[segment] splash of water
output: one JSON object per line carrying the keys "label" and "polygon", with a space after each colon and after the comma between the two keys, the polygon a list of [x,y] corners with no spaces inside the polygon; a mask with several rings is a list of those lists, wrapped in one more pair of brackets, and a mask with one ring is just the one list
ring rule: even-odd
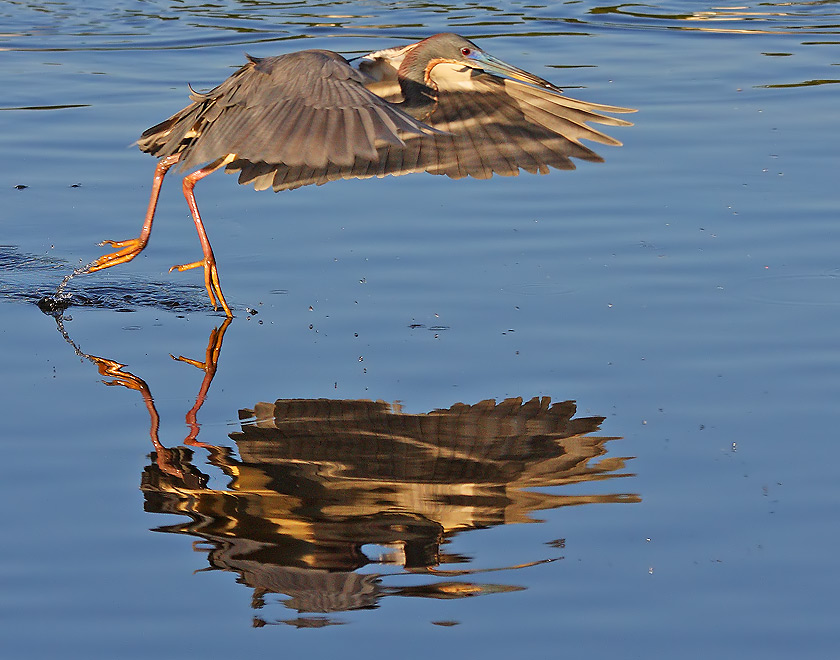
{"label": "splash of water", "polygon": [[79,267],[66,276],[64,278],[57,288],[52,297],[58,300],[70,298],[70,294],[65,294],[64,290],[69,283],[71,279],[78,275],[89,273],[89,269],[92,264],[89,264]]}
{"label": "splash of water", "polygon": [[89,272],[91,263],[77,268],[67,275],[63,279],[52,296],[46,296],[40,299],[37,304],[41,310],[45,313],[53,315],[59,314],[72,304],[72,294],[65,293],[65,289],[69,283],[75,276]]}

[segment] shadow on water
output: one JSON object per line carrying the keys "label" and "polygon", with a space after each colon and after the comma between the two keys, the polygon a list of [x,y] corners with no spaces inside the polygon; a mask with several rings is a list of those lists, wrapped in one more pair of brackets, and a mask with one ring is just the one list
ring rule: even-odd
{"label": "shadow on water", "polygon": [[[158,527],[153,531],[188,535],[203,542],[193,547],[207,554],[208,569],[229,571],[253,591],[254,627],[279,623],[310,628],[342,623],[335,613],[376,608],[385,596],[452,599],[523,590],[521,586],[483,581],[482,574],[528,568],[563,558],[553,554],[540,560],[504,566],[476,567],[478,559],[445,550],[458,534],[510,524],[537,522],[535,512],[591,503],[638,503],[641,497],[628,493],[592,494],[556,493],[555,489],[632,475],[623,471],[629,457],[606,456],[608,443],[619,438],[596,435],[603,417],[577,417],[574,401],[552,403],[550,398],[487,400],[471,405],[462,403],[420,414],[405,414],[398,403],[353,399],[280,399],[238,411],[241,427],[223,440],[199,440],[198,414],[214,379],[229,318],[211,332],[203,361],[171,356],[205,372],[193,407],[185,414],[189,433],[179,447],[167,448],[159,439],[159,418],[149,385],[115,360],[84,353],[67,334],[60,315],[54,315],[59,330],[78,355],[92,362],[107,380],[102,382],[135,390],[142,396],[150,417],[150,439],[154,450],[140,480],[146,512],[184,516],[184,522]],[[227,488],[212,488],[209,470],[195,459],[196,449],[206,452],[206,464],[229,478]],[[269,606],[278,603],[297,612],[297,617],[271,616]],[[561,539],[549,545],[561,549],[566,542]]]}

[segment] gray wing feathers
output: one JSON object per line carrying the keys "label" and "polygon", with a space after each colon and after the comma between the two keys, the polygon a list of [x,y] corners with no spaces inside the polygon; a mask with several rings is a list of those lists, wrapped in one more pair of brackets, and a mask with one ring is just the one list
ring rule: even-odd
{"label": "gray wing feathers", "polygon": [[192,94],[194,103],[164,122],[146,131],[138,142],[140,148],[160,157],[181,151],[182,169],[189,169],[231,154],[252,162],[281,163],[292,168],[302,166],[317,170],[332,166],[349,167],[358,159],[369,160],[377,157],[377,148],[385,144],[403,146],[403,135],[428,133],[429,128],[364,88],[365,78],[338,55],[327,51],[304,51],[274,58],[254,59],[218,87],[205,94]]}
{"label": "gray wing feathers", "polygon": [[[572,158],[600,162],[602,158],[579,141],[586,140],[612,145],[621,143],[587,125],[592,122],[617,126],[630,125],[628,121],[600,114],[602,112],[631,112],[626,109],[574,100],[554,91],[482,74],[474,78],[474,88],[471,92],[441,93],[435,110],[425,119],[427,124],[440,132],[433,134],[407,134],[389,144],[380,144],[371,155],[357,154],[352,163],[335,160],[330,167],[304,169],[287,163],[269,164],[239,159],[226,166],[229,172],[239,172],[239,182],[277,191],[342,179],[378,177],[424,172],[458,178],[469,176],[485,180],[493,175],[516,176],[521,169],[533,173],[548,174],[549,168],[574,169]],[[357,115],[363,126],[383,109],[375,108],[372,112]],[[373,124],[377,131],[389,124],[387,115]]]}
{"label": "gray wing feathers", "polygon": [[618,146],[621,142],[587,125],[591,122],[613,126],[631,125],[625,120],[603,114],[629,112],[633,110],[573,100],[556,91],[481,73],[472,76],[470,91],[439,91],[435,109],[421,122],[364,87],[371,82],[338,55],[327,51],[305,51],[288,55],[252,60],[218,87],[204,94],[192,94],[193,103],[177,114],[145,132],[138,142],[140,148],[160,157],[181,151],[183,169],[193,168],[233,153],[237,158],[227,165],[228,172],[239,172],[239,182],[277,191],[342,179],[400,175],[423,171],[455,178],[517,175],[521,168],[532,173],[546,173],[551,169],[574,169],[573,158],[597,162],[603,160],[580,140]]}
{"label": "gray wing feathers", "polygon": [[406,141],[408,146],[420,141],[436,152],[435,157],[427,155],[423,162],[428,172],[454,177],[469,176],[485,179],[493,174],[506,176],[517,175],[520,169],[535,173],[547,173],[550,167],[558,169],[574,169],[572,158],[600,162],[602,158],[580,142],[584,140],[618,146],[620,142],[589,126],[587,121],[616,126],[631,125],[627,121],[601,114],[601,112],[633,112],[628,109],[589,103],[569,98],[557,91],[481,73],[472,76],[470,91],[440,92],[437,107],[426,120],[429,125],[452,135],[413,136]]}

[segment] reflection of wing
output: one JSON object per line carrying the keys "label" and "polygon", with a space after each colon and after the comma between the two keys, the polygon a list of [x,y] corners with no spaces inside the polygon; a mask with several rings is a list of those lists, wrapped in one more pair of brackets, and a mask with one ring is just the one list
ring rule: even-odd
{"label": "reflection of wing", "polygon": [[[256,607],[263,607],[266,593],[286,594],[284,605],[302,612],[326,613],[375,606],[383,596],[458,598],[517,590],[516,586],[445,580],[407,586],[382,585],[377,567],[389,565],[449,578],[503,568],[465,566],[471,558],[447,552],[445,541],[464,531],[504,524],[534,522],[533,512],[586,503],[639,502],[637,494],[562,494],[545,491],[545,487],[623,477],[626,458],[606,456],[606,444],[615,438],[593,436],[603,417],[577,417],[574,401],[551,403],[549,397],[460,404],[422,414],[404,413],[398,404],[366,400],[282,399],[240,411],[241,431],[230,433],[237,450],[213,449],[211,462],[231,479],[225,491],[186,484],[176,476],[187,471],[191,454],[187,449],[177,455],[188,463],[183,470],[163,472],[155,462],[144,470],[142,485],[146,511],[186,515],[191,520],[157,529],[201,538],[211,567],[237,573],[239,582],[254,587]],[[534,564],[517,562],[504,568],[519,568]],[[302,625],[320,625],[322,618]],[[437,568],[455,564],[451,571]],[[367,565],[366,574],[354,572]]]}
{"label": "reflection of wing", "polygon": [[219,86],[207,93],[190,95],[194,103],[170,118],[144,132],[138,143],[141,149],[159,157],[182,152],[182,168],[189,169],[231,154],[251,163],[270,163],[321,171],[353,165],[355,161],[378,159],[377,148],[386,145],[402,149],[404,134],[422,134],[428,128],[364,87],[367,77],[352,68],[342,56],[328,51],[305,51],[276,57],[253,59]]}
{"label": "reflection of wing", "polygon": [[[242,432],[232,434],[243,463],[265,470],[271,465],[289,465],[300,471],[306,465],[330,466],[317,472],[321,481],[341,482],[345,495],[349,493],[348,481],[358,480],[359,491],[347,501],[351,506],[360,507],[361,493],[375,483],[389,485],[391,496],[376,491],[378,504],[425,483],[460,489],[463,483],[480,484],[488,487],[525,488],[607,478],[624,467],[623,459],[603,456],[608,438],[588,435],[597,430],[603,417],[574,418],[576,408],[573,402],[552,403],[547,396],[524,402],[516,397],[497,403],[493,399],[472,405],[458,404],[450,408],[419,415],[399,412],[386,402],[357,400],[286,400],[257,404],[254,410],[242,413],[256,418],[256,424],[243,424]],[[508,507],[508,491],[503,496]],[[489,506],[490,498],[480,506]]]}

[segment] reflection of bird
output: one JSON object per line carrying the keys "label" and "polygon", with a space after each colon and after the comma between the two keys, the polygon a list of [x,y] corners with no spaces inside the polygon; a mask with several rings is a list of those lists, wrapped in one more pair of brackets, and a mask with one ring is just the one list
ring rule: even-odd
{"label": "reflection of bird", "polygon": [[196,225],[204,256],[200,261],[172,267],[181,270],[204,266],[206,289],[214,306],[218,303],[228,316],[232,315],[222,293],[213,252],[200,217],[193,191],[196,182],[220,168],[239,173],[239,182],[277,191],[333,180],[425,172],[460,177],[489,178],[492,174],[515,175],[522,169],[533,173],[575,168],[569,157],[599,162],[601,158],[579,142],[582,138],[614,146],[621,143],[585,124],[589,121],[616,126],[629,125],[627,121],[599,114],[629,112],[625,109],[570,99],[549,82],[490,56],[471,42],[455,34],[439,34],[407,46],[374,52],[361,58],[357,69],[341,56],[330,51],[313,50],[266,58],[253,58],[219,86],[206,93],[191,93],[193,103],[163,122],[145,131],[138,142],[141,149],[161,159],[155,171],[150,202],[139,238],[103,243],[120,249],[93,262],[86,269],[89,273],[132,260],[148,242],[160,187],[167,170],[178,162],[183,170],[198,168],[184,178],[183,190]]}
{"label": "reflection of bird", "polygon": [[[238,573],[238,581],[255,589],[254,607],[264,607],[267,593],[286,594],[284,605],[304,613],[325,613],[373,607],[385,596],[451,599],[514,591],[522,587],[477,581],[479,574],[531,566],[553,560],[514,561],[504,566],[474,566],[470,557],[453,552],[448,545],[458,534],[502,525],[537,522],[534,513],[590,503],[636,503],[640,496],[594,487],[593,483],[633,476],[624,471],[629,457],[607,455],[607,445],[618,438],[595,435],[604,417],[577,417],[574,401],[552,403],[549,397],[457,404],[426,413],[405,413],[397,403],[354,399],[281,399],[240,411],[241,431],[230,433],[236,448],[207,444],[210,463],[230,479],[224,488],[212,488],[188,449],[166,450],[168,461],[162,463],[160,444],[142,477],[146,512],[184,515],[190,519],[156,529],[200,538],[211,568]],[[399,585],[394,566],[437,579]],[[557,487],[583,485],[587,493],[561,492]],[[386,586],[380,578],[386,569],[390,577]]]}

